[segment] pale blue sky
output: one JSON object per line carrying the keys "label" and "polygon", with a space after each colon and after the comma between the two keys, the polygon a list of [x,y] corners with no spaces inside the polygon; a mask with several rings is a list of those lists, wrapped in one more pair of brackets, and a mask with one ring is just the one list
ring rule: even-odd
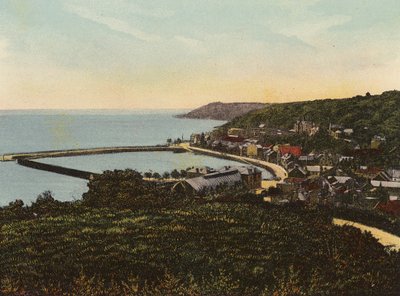
{"label": "pale blue sky", "polygon": [[389,0],[373,1],[312,0],[294,1],[289,0],[275,1],[197,1],[181,0],[131,1],[115,0],[111,1],[39,0],[32,1],[0,0],[0,109],[37,108],[160,108],[193,107],[212,101],[252,101],[277,102],[319,98],[351,96],[368,91],[375,93],[400,87],[400,16],[400,1]]}

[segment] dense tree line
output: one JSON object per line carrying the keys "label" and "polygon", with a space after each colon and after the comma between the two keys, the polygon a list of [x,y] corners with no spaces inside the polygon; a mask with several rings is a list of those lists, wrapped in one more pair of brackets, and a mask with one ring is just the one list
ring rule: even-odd
{"label": "dense tree line", "polygon": [[[385,136],[387,140],[385,145],[381,154],[370,160],[374,164],[398,164],[400,160],[400,154],[399,150],[400,144],[400,91],[388,91],[378,95],[372,95],[358,96],[346,99],[330,99],[267,105],[265,108],[251,112],[240,117],[234,119],[226,124],[224,128],[234,127],[251,128],[257,127],[262,123],[269,127],[292,129],[296,120],[304,119],[315,122],[319,126],[322,131],[328,129],[330,123],[335,124],[339,124],[346,128],[354,128],[353,138],[361,145],[369,146],[372,136],[379,135]],[[326,136],[328,135],[324,132],[318,134],[314,139],[295,135],[291,138],[287,139],[289,143],[302,145],[308,151],[315,149],[330,149],[343,152],[346,148],[346,144],[339,141],[333,141]],[[274,142],[274,137],[268,137],[267,142]],[[277,142],[282,143],[285,137],[281,138]]]}
{"label": "dense tree line", "polygon": [[144,181],[142,176],[133,170],[107,172],[90,181],[88,191],[81,200],[73,202],[58,202],[48,192],[42,193],[31,206],[24,206],[20,200],[0,209],[0,266],[1,292],[5,295],[367,295],[397,295],[400,290],[399,277],[400,254],[396,252],[387,250],[370,235],[348,226],[342,227],[332,225],[332,211],[326,208],[307,209],[299,204],[276,206],[265,204],[257,196],[240,191],[222,189],[207,196],[195,196],[172,191],[168,188],[160,188]]}

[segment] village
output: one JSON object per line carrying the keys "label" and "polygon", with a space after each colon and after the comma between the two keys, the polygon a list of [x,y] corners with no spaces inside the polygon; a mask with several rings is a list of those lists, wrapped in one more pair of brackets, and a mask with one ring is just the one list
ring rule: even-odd
{"label": "village", "polygon": [[[353,128],[331,123],[324,131],[339,145],[343,143],[352,148],[345,154],[314,149],[307,152],[301,146],[279,141],[295,135],[312,138],[323,128],[313,122],[302,119],[296,121],[292,129],[274,128],[261,124],[256,128],[230,128],[225,131],[219,129],[199,134],[192,134],[190,138],[190,146],[216,151],[224,155],[234,155],[270,163],[282,167],[287,173],[285,177],[280,178],[275,176],[274,180],[262,180],[260,171],[253,166],[247,166],[240,168],[227,168],[216,171],[205,168],[192,168],[196,173],[195,179],[188,179],[187,183],[198,190],[214,189],[217,184],[233,185],[240,175],[248,178],[244,182],[251,191],[263,195],[264,200],[275,203],[286,203],[296,201],[300,201],[312,206],[319,205],[327,205],[373,209],[396,215],[400,214],[400,169],[396,167],[389,167],[370,165],[369,160],[371,155],[379,155],[386,141],[384,135],[376,135],[372,137],[367,145],[359,145],[355,139]],[[234,174],[239,175],[234,178]]]}

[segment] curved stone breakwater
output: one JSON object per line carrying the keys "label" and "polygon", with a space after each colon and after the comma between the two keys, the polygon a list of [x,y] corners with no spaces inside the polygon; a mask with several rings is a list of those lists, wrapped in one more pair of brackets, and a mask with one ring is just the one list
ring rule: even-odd
{"label": "curved stone breakwater", "polygon": [[24,158],[21,158],[16,160],[17,164],[30,168],[31,168],[44,171],[51,172],[68,176],[83,179],[90,180],[98,174],[91,172],[80,170],[65,167],[54,165],[47,164],[29,160]]}
{"label": "curved stone breakwater", "polygon": [[[189,143],[182,143],[182,144],[170,146],[163,145],[149,146],[132,146],[112,147],[92,148],[44,151],[17,153],[10,153],[2,155],[0,159],[2,161],[15,161],[19,164],[27,167],[65,175],[89,180],[96,175],[95,173],[58,166],[40,163],[31,161],[33,159],[77,156],[103,154],[137,152],[159,152],[170,151],[175,153],[188,152],[197,153],[219,158],[232,160],[260,167],[267,170],[275,176],[274,180],[268,181],[275,183],[287,177],[287,172],[281,167],[275,164],[259,160],[241,156],[223,153],[216,151],[190,146]],[[269,184],[264,188],[266,188],[277,184]]]}
{"label": "curved stone breakwater", "polygon": [[215,157],[227,159],[237,161],[244,163],[249,164],[263,168],[274,174],[274,176],[281,180],[285,179],[288,175],[286,170],[282,167],[276,164],[264,161],[257,159],[231,154],[224,153],[217,151],[196,147],[190,146],[186,143],[181,143],[181,147],[189,151],[203,154]]}
{"label": "curved stone breakwater", "polygon": [[79,156],[85,155],[108,154],[114,153],[137,152],[154,152],[163,151],[182,152],[187,151],[183,148],[178,146],[173,146],[157,145],[155,146],[132,146],[110,147],[79,149],[56,150],[48,151],[27,152],[19,153],[11,153],[3,154],[0,159],[2,161],[14,161],[18,159],[30,159],[49,158],[56,157]]}

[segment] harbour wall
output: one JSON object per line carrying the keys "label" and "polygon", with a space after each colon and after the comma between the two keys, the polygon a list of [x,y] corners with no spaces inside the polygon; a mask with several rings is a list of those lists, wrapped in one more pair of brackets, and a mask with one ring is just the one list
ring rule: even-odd
{"label": "harbour wall", "polygon": [[86,155],[107,154],[117,153],[132,152],[153,152],[162,151],[183,152],[187,151],[181,147],[177,146],[168,146],[158,145],[156,146],[132,146],[110,147],[79,149],[56,150],[48,151],[27,152],[17,153],[11,153],[3,154],[0,159],[2,161],[14,161],[20,159],[29,159],[50,158],[57,157],[80,156]]}
{"label": "harbour wall", "polygon": [[21,158],[16,161],[18,164],[27,167],[39,170],[70,176],[87,180],[93,179],[92,178],[98,174],[95,173],[69,168],[64,167],[60,166],[47,164],[29,160]]}

